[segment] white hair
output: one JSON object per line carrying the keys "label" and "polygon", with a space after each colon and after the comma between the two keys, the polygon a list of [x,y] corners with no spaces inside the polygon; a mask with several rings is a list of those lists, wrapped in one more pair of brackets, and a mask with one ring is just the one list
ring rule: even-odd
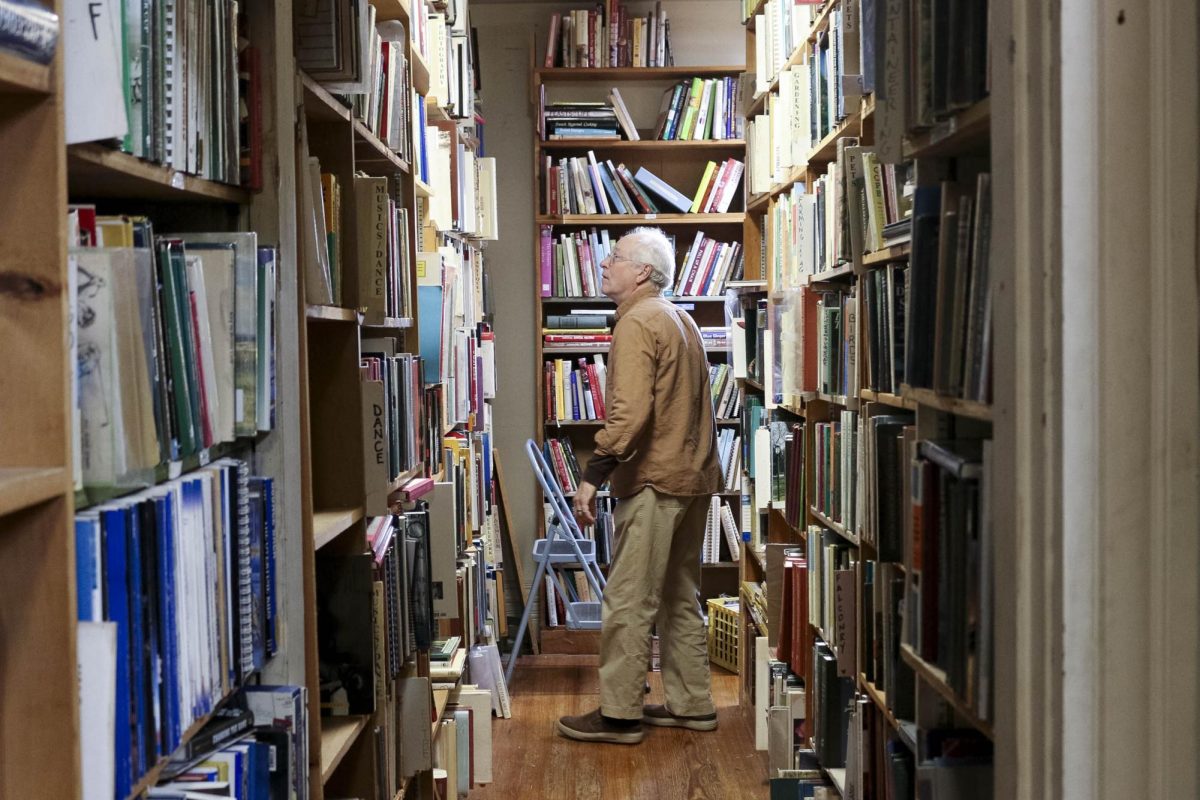
{"label": "white hair", "polygon": [[649,265],[652,269],[651,280],[661,290],[673,286],[675,273],[675,253],[671,242],[661,229],[654,227],[637,227],[621,238],[628,240],[628,257],[635,262]]}

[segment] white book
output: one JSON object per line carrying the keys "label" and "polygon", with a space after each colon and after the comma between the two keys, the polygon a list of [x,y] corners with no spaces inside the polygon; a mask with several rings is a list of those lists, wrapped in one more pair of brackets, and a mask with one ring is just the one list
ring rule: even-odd
{"label": "white book", "polygon": [[112,735],[116,716],[116,651],[117,625],[113,622],[80,622],[76,626],[77,658],[77,679],[79,687],[79,740],[81,773],[86,776],[82,789],[82,800],[112,800],[115,787],[115,743]]}

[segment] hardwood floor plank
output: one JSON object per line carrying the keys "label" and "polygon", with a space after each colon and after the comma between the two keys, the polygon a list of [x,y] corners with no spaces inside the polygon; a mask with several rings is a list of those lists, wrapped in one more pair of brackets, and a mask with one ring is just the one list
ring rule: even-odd
{"label": "hardwood floor plank", "polygon": [[[511,685],[513,718],[493,720],[493,784],[472,789],[471,800],[510,800],[517,797],[556,800],[764,800],[770,795],[766,777],[766,754],[755,751],[751,710],[738,705],[737,677],[715,667],[713,671],[713,696],[718,709],[719,728],[714,732],[695,732],[682,729],[646,727],[646,738],[636,746],[580,743],[561,737],[554,727],[559,716],[589,712],[599,704],[596,656],[557,656],[522,657]],[[648,703],[662,703],[661,679],[652,673]]]}

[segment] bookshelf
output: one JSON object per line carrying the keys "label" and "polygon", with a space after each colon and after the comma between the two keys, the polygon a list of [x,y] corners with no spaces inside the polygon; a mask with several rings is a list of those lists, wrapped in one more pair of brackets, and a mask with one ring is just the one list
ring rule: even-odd
{"label": "bookshelf", "polygon": [[[988,297],[987,260],[996,233],[978,228],[981,208],[990,215],[987,179],[992,100],[984,94],[962,99],[968,79],[956,84],[960,105],[930,116],[926,125],[909,125],[908,109],[894,99],[906,74],[883,72],[894,51],[875,52],[873,83],[893,86],[893,99],[885,102],[868,85],[862,95],[845,92],[842,108],[833,108],[837,95],[809,92],[809,71],[824,48],[839,47],[840,87],[862,86],[861,5],[855,0],[829,0],[814,8],[764,1],[746,13],[747,64],[767,65],[769,76],[755,76],[756,94],[747,102],[748,186],[753,186],[744,221],[747,252],[746,277],[766,280],[759,294],[742,294],[747,364],[767,359],[770,376],[742,376],[745,387],[763,396],[764,424],[803,424],[802,523],[793,528],[772,505],[742,520],[750,533],[740,579],[778,593],[770,548],[798,547],[811,600],[827,613],[821,593],[828,591],[837,612],[856,618],[850,631],[789,613],[768,620],[769,650],[798,636],[814,648],[796,659],[778,655],[806,686],[806,730],[827,778],[840,796],[870,796],[883,788],[873,766],[886,742],[894,740],[915,766],[933,769],[930,753],[917,747],[924,733],[957,725],[974,732],[974,746],[989,751],[996,736],[987,699],[993,600],[985,593],[994,565],[987,543],[972,532],[991,527],[986,496],[988,463],[974,448],[991,438],[992,411],[986,388],[965,379],[981,356],[965,342],[975,296],[953,285],[953,263],[961,264],[964,285],[982,273],[978,298]],[[931,244],[927,221],[871,239],[872,209],[853,206],[872,199],[865,151],[876,155],[880,182],[926,198],[941,190],[954,199],[941,208],[919,207],[910,217],[933,216],[963,235],[956,252]],[[942,551],[914,562],[913,545],[913,496],[932,503],[949,490],[942,502],[964,503],[925,536],[942,536]],[[831,678],[818,675],[823,650],[838,665],[839,685],[861,700],[855,713],[829,711]],[[930,441],[944,441],[973,477],[939,472],[924,447]],[[900,296],[910,296],[914,271],[937,289],[936,301],[896,314]],[[912,642],[918,626],[946,626],[935,663]],[[743,657],[743,698],[764,713],[772,697],[755,697],[753,672],[766,666]],[[803,131],[808,140],[786,152],[763,149],[782,128]],[[920,374],[900,357],[905,342],[928,331],[917,351],[930,367]],[[760,630],[743,601],[741,652],[751,654]],[[911,3],[876,7],[876,26],[887,25],[888,14],[908,15]],[[958,547],[973,548],[973,571],[947,554]],[[879,227],[905,217],[899,204],[890,199]],[[910,470],[920,463],[929,476],[923,489],[910,487]],[[838,370],[805,372],[814,352]],[[957,582],[931,586],[930,563]],[[830,350],[828,318],[842,326],[837,350]],[[787,244],[795,219],[801,219],[800,248]],[[966,602],[977,604],[969,621],[950,610]],[[824,231],[807,213],[825,202]],[[751,339],[752,317],[773,349]],[[855,753],[847,771],[846,750],[866,741],[871,749]],[[823,740],[821,726],[841,737],[840,743]],[[909,616],[901,642],[898,608]],[[757,558],[757,542],[766,544],[767,557]],[[755,497],[755,475],[744,493]],[[979,640],[953,638],[968,630]],[[772,52],[782,39],[789,52]]]}
{"label": "bookshelf", "polygon": [[[543,230],[549,228],[552,237],[605,229],[612,245],[624,233],[637,226],[658,226],[675,239],[678,257],[682,259],[698,231],[721,242],[740,241],[745,219],[743,192],[738,188],[726,213],[556,214],[547,213],[545,162],[594,154],[598,162],[624,163],[632,173],[643,167],[692,199],[708,161],[719,165],[730,157],[744,162],[746,143],[741,137],[714,139],[660,140],[654,137],[655,111],[664,92],[681,81],[734,79],[744,68],[740,65],[615,68],[570,68],[541,66],[546,42],[531,42],[531,98],[536,116],[542,113],[542,103],[596,101],[616,87],[620,92],[640,137],[548,139],[534,133],[533,152],[535,196],[533,200],[535,257],[541,252],[540,239]],[[581,467],[591,456],[595,431],[604,425],[603,420],[571,419],[555,421],[547,411],[543,369],[537,369],[540,389],[536,406],[540,442],[553,438],[568,440]],[[545,329],[549,316],[583,312],[612,312],[616,307],[604,296],[564,296],[556,290],[538,292],[535,298],[536,317]],[[705,296],[674,296],[669,299],[686,308],[701,327],[725,327],[724,292],[714,291]],[[737,593],[737,562],[728,560],[704,566],[701,592],[707,597]],[[539,336],[535,364],[562,358],[574,360],[597,353],[607,354],[608,345],[550,346]],[[706,346],[711,364],[728,364],[730,351],[727,345]],[[740,492],[725,492],[720,495],[738,516]],[[736,420],[718,420],[718,431],[736,428]],[[553,650],[557,639],[542,637],[542,651]],[[677,278],[683,268],[677,262]]]}
{"label": "bookshelf", "polygon": [[[0,52],[0,142],[19,157],[0,163],[0,367],[11,390],[0,399],[0,651],[17,654],[0,669],[0,795],[73,797],[96,787],[98,765],[79,760],[80,747],[95,752],[134,729],[131,764],[118,766],[117,798],[144,798],[162,776],[169,754],[140,726],[153,724],[169,665],[138,675],[139,653],[158,647],[148,631],[128,663],[131,674],[109,686],[88,684],[89,675],[104,675],[90,632],[112,629],[135,641],[142,621],[112,620],[112,554],[105,550],[96,588],[86,592],[77,559],[86,549],[80,533],[99,514],[133,514],[133,506],[213,477],[226,457],[240,461],[251,476],[272,480],[274,551],[261,579],[278,603],[277,650],[236,665],[239,641],[217,626],[247,624],[235,614],[253,605],[255,617],[266,605],[224,583],[249,556],[214,538],[212,555],[228,573],[205,575],[219,586],[186,610],[210,615],[221,660],[203,694],[190,699],[171,747],[187,745],[244,686],[280,684],[307,688],[307,718],[297,717],[294,730],[307,738],[308,762],[298,766],[311,796],[432,797],[432,762],[376,784],[384,731],[393,730],[391,764],[399,768],[398,725],[415,717],[426,731],[433,702],[427,656],[412,652],[399,671],[402,680],[424,681],[425,701],[402,705],[393,685],[372,713],[322,717],[318,566],[322,560],[367,552],[366,527],[377,515],[414,513],[400,502],[406,483],[429,474],[440,479],[436,495],[457,496],[465,511],[463,527],[441,519],[439,534],[463,540],[449,559],[461,610],[439,618],[432,635],[462,635],[465,646],[484,641],[469,586],[486,587],[488,566],[472,542],[490,543],[493,512],[479,465],[491,432],[490,407],[473,402],[436,420],[428,449],[377,484],[366,474],[361,361],[363,339],[395,338],[402,352],[419,352],[423,331],[416,296],[416,256],[421,252],[454,246],[474,287],[456,327],[481,332],[486,311],[477,290],[488,231],[479,225],[480,208],[457,196],[459,173],[477,162],[455,156],[454,169],[423,182],[409,157],[396,151],[351,107],[296,67],[292,4],[244,7],[237,38],[257,51],[253,79],[239,88],[254,156],[230,146],[239,120],[222,116],[223,173],[215,167],[214,128],[192,131],[200,155],[185,169],[121,150],[112,137],[66,145],[67,122],[88,86],[67,86],[65,34],[61,28],[53,61],[46,67]],[[252,403],[249,422],[231,383],[188,398],[180,366],[164,364],[186,324],[166,322],[164,257],[152,249],[149,233],[197,245],[201,231],[227,237],[252,232],[273,254],[277,281],[254,299],[261,357],[272,393],[268,423]],[[381,177],[395,206],[409,212],[401,281],[411,304],[385,316],[346,303],[309,303],[306,297],[300,173],[294,159],[302,139],[350,187],[356,172]],[[112,316],[151,309],[139,338],[86,341],[89,352],[142,368],[123,373],[120,391],[137,391],[160,371],[180,381],[161,393],[172,406],[142,405],[122,423],[153,439],[135,469],[104,482],[85,470],[98,445],[73,442],[91,421],[77,407],[71,390],[84,362],[72,348],[82,339],[79,305],[83,259],[127,256],[134,250],[145,295],[114,298]],[[198,245],[186,264],[193,340],[183,357],[203,366],[220,327],[201,327],[205,264]],[[140,573],[129,567],[130,615],[163,602],[159,567],[143,554]],[[138,709],[137,724],[98,724],[88,711],[128,678],[136,688],[122,713]],[[479,148],[476,122],[443,105],[429,108],[468,150]],[[425,407],[445,415],[446,371],[417,381]],[[453,226],[438,232],[417,200],[451,199]],[[409,2],[371,0],[378,20],[399,20],[410,30]],[[412,86],[427,94],[430,76],[406,35],[400,45],[412,68]],[[197,444],[179,444],[187,402],[210,403],[196,420]],[[236,531],[216,505],[189,532]],[[262,172],[261,188],[233,179],[241,155]],[[107,240],[79,220],[93,212],[125,239]],[[142,516],[141,540],[130,532],[130,547],[149,548],[150,533],[166,529]],[[242,408],[228,417],[233,434],[217,433],[221,401]],[[237,476],[226,471],[205,487],[221,486],[225,501]],[[458,391],[473,398],[482,373],[474,370]],[[344,265],[366,257],[344,236]],[[358,213],[351,196],[341,208],[350,231]],[[98,597],[109,607],[85,617],[81,608]],[[238,87],[236,68],[220,74],[224,87]],[[122,539],[96,523],[106,545]],[[199,110],[216,118],[224,111],[214,102]],[[233,342],[212,358],[235,358]],[[113,441],[131,461],[129,439]],[[61,755],[53,770],[46,767],[46,753]],[[230,327],[247,312],[229,308]],[[449,440],[470,443],[459,453]],[[65,19],[61,3],[47,6]]]}

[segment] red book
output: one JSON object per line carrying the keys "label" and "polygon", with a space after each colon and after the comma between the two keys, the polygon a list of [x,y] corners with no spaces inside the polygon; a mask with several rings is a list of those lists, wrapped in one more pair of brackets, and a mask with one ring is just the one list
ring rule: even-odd
{"label": "red book", "polygon": [[606,411],[603,394],[600,388],[598,374],[594,364],[590,363],[585,359],[581,358],[580,363],[588,378],[588,382],[593,399],[593,403],[596,413],[596,419],[606,419]]}
{"label": "red book", "polygon": [[544,368],[545,402],[545,416],[548,421],[552,422],[556,421],[556,397],[554,387],[555,371],[554,366],[552,361],[546,361]]}
{"label": "red book", "polygon": [[708,194],[701,208],[701,213],[715,213],[719,199],[729,179],[731,171],[731,162],[735,159],[729,158],[720,167],[718,173],[712,182],[711,190]]}
{"label": "red book", "polygon": [[[194,291],[189,291],[189,302],[193,335],[196,346],[196,368],[198,379],[196,388],[198,396],[201,415],[203,445],[207,448],[213,445],[213,435],[207,396],[205,389],[206,384],[205,379],[204,363],[199,351],[201,340],[198,319],[198,314]],[[211,346],[210,342],[205,342],[205,347]]]}
{"label": "red book", "polygon": [[561,19],[559,12],[552,15],[549,28],[548,39],[544,62],[544,67],[551,68],[555,66],[555,56],[557,49]]}

